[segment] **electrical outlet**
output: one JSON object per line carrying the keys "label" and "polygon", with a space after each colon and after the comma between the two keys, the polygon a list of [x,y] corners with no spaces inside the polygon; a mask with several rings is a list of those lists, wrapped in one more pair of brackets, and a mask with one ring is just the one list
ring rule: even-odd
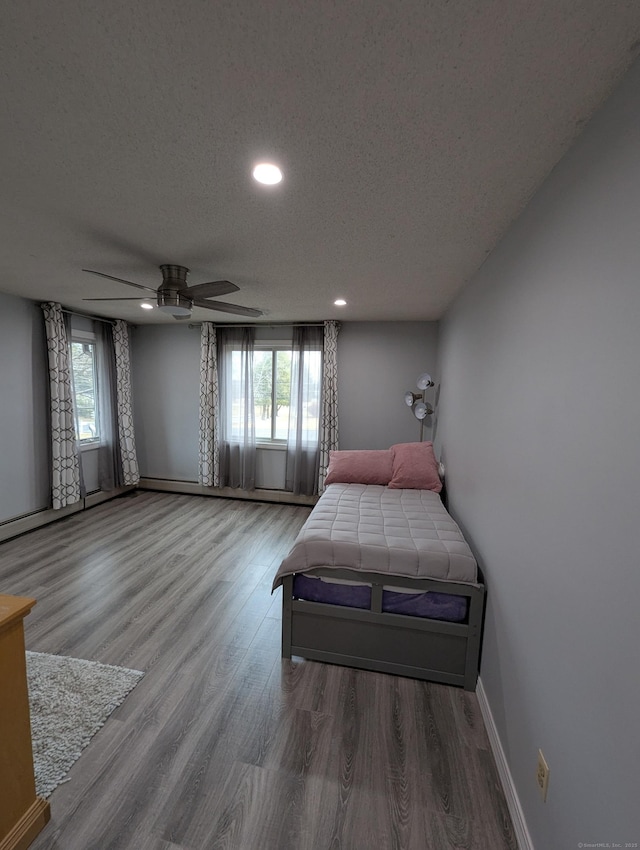
{"label": "electrical outlet", "polygon": [[546,802],[549,779],[549,768],[547,763],[541,750],[539,748],[538,753],[538,758],[536,774],[536,779],[543,801]]}

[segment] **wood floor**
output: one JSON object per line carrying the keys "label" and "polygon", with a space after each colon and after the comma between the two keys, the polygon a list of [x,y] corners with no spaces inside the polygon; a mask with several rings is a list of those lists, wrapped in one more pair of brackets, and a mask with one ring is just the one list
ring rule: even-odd
{"label": "wood floor", "polygon": [[39,602],[25,621],[27,649],[84,658],[144,670],[147,675],[104,725],[50,799],[53,819],[32,845],[32,850],[398,850],[500,850],[517,846],[474,694],[455,688],[301,660],[280,659],[280,591],[270,596],[271,577],[309,512],[308,508],[138,491],[0,545],[0,592],[35,597]]}

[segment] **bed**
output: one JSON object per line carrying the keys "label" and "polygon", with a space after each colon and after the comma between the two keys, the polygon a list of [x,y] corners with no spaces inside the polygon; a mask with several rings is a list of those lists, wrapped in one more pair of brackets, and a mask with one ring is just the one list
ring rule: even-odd
{"label": "bed", "polygon": [[[371,479],[384,482],[388,475],[338,474],[338,478],[365,478],[367,481],[338,481],[328,476],[329,483],[274,577],[273,588],[283,585],[282,656],[288,658],[294,656],[460,686],[468,690],[476,689],[485,601],[485,584],[475,559],[457,524],[445,509],[434,481],[431,489],[396,485],[416,482],[415,477],[393,476],[394,447],[391,448],[391,477],[384,483],[368,483]],[[431,444],[415,444],[421,454],[428,452]]]}

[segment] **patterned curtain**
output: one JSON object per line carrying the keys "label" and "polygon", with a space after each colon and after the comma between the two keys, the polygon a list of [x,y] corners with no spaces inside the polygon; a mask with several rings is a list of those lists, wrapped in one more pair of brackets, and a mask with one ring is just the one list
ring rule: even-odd
{"label": "patterned curtain", "polygon": [[60,304],[49,302],[41,305],[44,314],[48,354],[50,397],[50,415],[52,458],[52,509],[60,509],[79,501],[81,497],[80,478],[80,469],[76,446],[75,423],[69,361],[69,349],[67,333]]}
{"label": "patterned curtain", "polygon": [[337,339],[340,326],[338,322],[331,320],[324,323],[322,399],[322,415],[320,441],[320,459],[318,483],[318,493],[323,492],[329,459],[329,451],[338,449],[338,398],[337,375]]}
{"label": "patterned curtain", "polygon": [[220,474],[218,434],[218,400],[217,337],[215,324],[203,321],[201,328],[200,389],[199,438],[199,483],[204,486],[220,487]]}
{"label": "patterned curtain", "polygon": [[137,485],[140,479],[136,452],[133,420],[130,357],[129,335],[127,322],[121,320],[116,320],[113,327],[113,338],[116,366],[116,390],[118,414],[118,430],[123,480],[124,485]]}

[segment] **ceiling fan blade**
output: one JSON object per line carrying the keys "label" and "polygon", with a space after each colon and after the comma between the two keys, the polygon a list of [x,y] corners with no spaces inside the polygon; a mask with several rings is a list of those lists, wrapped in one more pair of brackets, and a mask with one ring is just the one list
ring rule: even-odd
{"label": "ceiling fan blade", "polygon": [[240,315],[244,316],[255,317],[263,315],[262,311],[255,309],[218,301],[209,301],[201,299],[193,299],[193,305],[199,307],[203,307],[208,309]]}
{"label": "ceiling fan blade", "polygon": [[87,269],[82,269],[82,271],[104,277],[108,279],[124,283],[124,284],[152,292],[157,295],[157,290],[152,288],[129,281],[96,271]]}
{"label": "ceiling fan blade", "polygon": [[186,287],[179,292],[189,298],[206,298],[215,297],[221,295],[225,295],[239,290],[239,286],[225,280],[202,283]]}
{"label": "ceiling fan blade", "polygon": [[128,298],[130,297],[125,297],[121,298],[84,298],[81,300],[88,301],[136,301],[140,302],[141,301],[148,300],[144,297],[137,297],[139,298],[134,297]]}

